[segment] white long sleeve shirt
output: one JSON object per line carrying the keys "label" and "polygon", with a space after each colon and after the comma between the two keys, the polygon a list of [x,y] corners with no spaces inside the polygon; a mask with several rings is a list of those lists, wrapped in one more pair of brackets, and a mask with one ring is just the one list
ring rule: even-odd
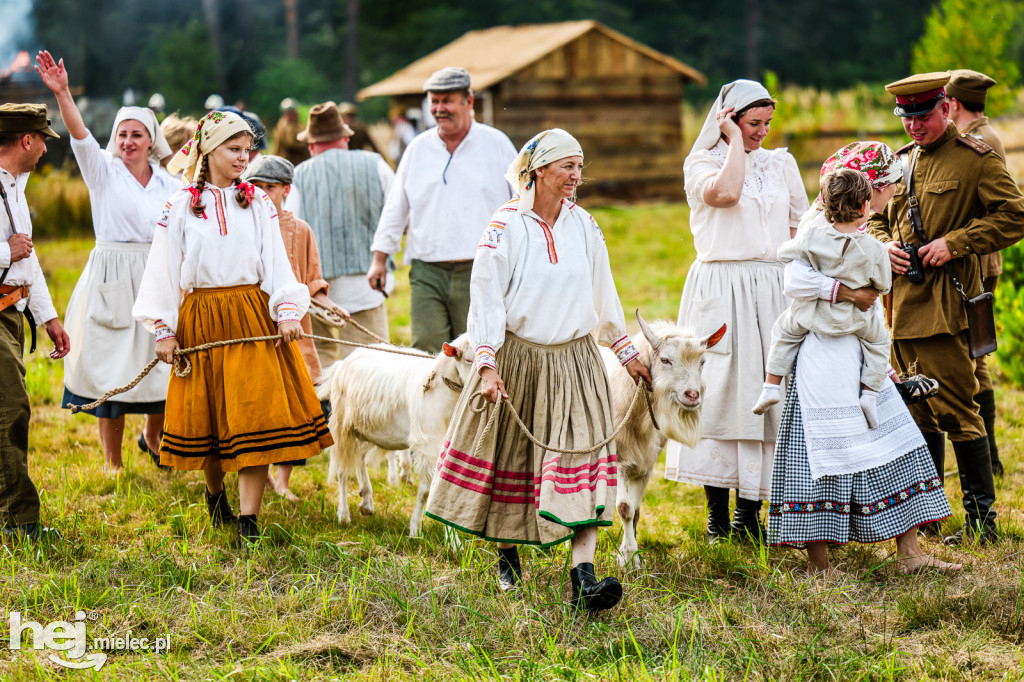
{"label": "white long sleeve shirt", "polygon": [[169,199],[157,224],[150,253],[132,315],[162,339],[176,332],[181,294],[192,289],[258,284],[270,296],[269,309],[272,320],[299,320],[307,311],[310,299],[307,287],[297,281],[289,262],[279,227],[277,212],[271,200],[263,191],[256,188],[250,207],[244,209],[235,202],[235,188],[221,189],[207,183],[201,199],[206,208],[205,217],[197,217],[192,213],[190,188],[182,188]]}
{"label": "white long sleeve shirt", "polygon": [[3,185],[14,222],[12,227],[6,211],[0,206],[0,271],[6,268],[11,268],[3,284],[17,286],[29,285],[29,298],[18,301],[15,305],[17,310],[24,311],[27,307],[38,325],[42,325],[58,316],[53,304],[35,251],[25,258],[13,263],[9,239],[17,232],[32,237],[32,227],[30,213],[25,194],[29,173],[25,173],[15,176],[0,167],[0,181]]}
{"label": "white long sleeve shirt", "polygon": [[564,343],[596,331],[598,344],[610,346],[624,365],[638,355],[626,333],[623,311],[616,290],[603,235],[594,218],[582,208],[565,199],[554,226],[548,226],[533,210],[517,213],[518,195],[496,212],[479,243],[471,277],[468,328],[479,366],[495,367],[494,357],[504,340],[506,330],[527,341],[543,345]]}
{"label": "white long sleeve shirt", "polygon": [[96,238],[100,240],[122,242],[151,242],[157,221],[168,198],[182,187],[181,181],[173,177],[157,163],[150,163],[152,175],[148,183],[143,187],[122,161],[101,147],[91,134],[80,140],[71,137],[71,147],[90,193],[92,219]]}
{"label": "white long sleeve shirt", "polygon": [[426,131],[415,138],[402,156],[393,185],[386,198],[371,248],[390,255],[399,251],[403,234],[408,226],[404,257],[406,264],[414,260],[437,262],[473,259],[482,230],[494,210],[512,198],[513,190],[503,175],[518,152],[506,135],[494,128],[474,121],[466,136],[450,155],[436,128]]}

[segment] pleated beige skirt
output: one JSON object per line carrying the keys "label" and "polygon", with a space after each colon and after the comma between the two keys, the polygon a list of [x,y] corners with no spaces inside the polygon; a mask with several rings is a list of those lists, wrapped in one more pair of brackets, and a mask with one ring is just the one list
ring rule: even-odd
{"label": "pleated beige skirt", "polygon": [[[615,502],[616,459],[614,442],[591,454],[571,455],[548,451],[531,443],[504,405],[489,405],[479,414],[472,409],[484,403],[483,398],[470,399],[480,389],[481,379],[475,374],[462,392],[444,444],[427,503],[426,515],[460,530],[493,541],[549,546],[571,538],[577,527],[610,526]],[[508,333],[497,355],[498,371],[505,384],[510,402],[537,440],[560,449],[585,449],[607,438],[615,428],[609,387],[597,347],[590,335],[562,344],[547,346],[532,344]],[[496,408],[499,412],[490,431],[486,431],[487,420]]]}

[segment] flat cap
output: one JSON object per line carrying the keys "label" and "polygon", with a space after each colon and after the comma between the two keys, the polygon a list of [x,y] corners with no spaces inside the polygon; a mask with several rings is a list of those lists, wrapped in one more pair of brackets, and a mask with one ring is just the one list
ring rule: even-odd
{"label": "flat cap", "polygon": [[997,81],[982,73],[967,69],[959,69],[951,71],[951,78],[946,88],[948,95],[964,102],[979,104],[984,104],[988,89],[995,85]]}
{"label": "flat cap", "polygon": [[465,90],[471,88],[471,81],[469,73],[464,69],[460,67],[447,67],[434,72],[423,85],[423,92],[448,92],[460,90]]}
{"label": "flat cap", "polygon": [[949,72],[931,72],[911,76],[889,84],[885,86],[886,91],[895,96],[897,104],[894,110],[894,114],[901,117],[907,117],[925,115],[932,111],[935,107],[945,96],[945,87],[951,78]]}
{"label": "flat cap", "polygon": [[46,104],[14,103],[7,103],[0,106],[0,132],[39,132],[53,138],[60,138],[50,127],[52,121],[47,117],[48,112]]}
{"label": "flat cap", "polygon": [[261,182],[286,185],[292,184],[294,172],[294,165],[286,159],[275,155],[261,155],[248,165],[242,176],[243,180],[250,182]]}

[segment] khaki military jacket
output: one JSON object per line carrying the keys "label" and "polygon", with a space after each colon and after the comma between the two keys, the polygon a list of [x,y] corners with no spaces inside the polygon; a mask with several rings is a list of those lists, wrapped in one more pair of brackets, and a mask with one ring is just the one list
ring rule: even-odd
{"label": "khaki military jacket", "polygon": [[[971,136],[960,134],[952,123],[936,142],[921,147],[913,174],[913,186],[918,199],[925,233],[929,241],[944,237],[953,259],[950,265],[970,296],[980,293],[980,269],[976,255],[991,253],[1011,245],[1024,237],[1024,197],[999,158],[989,146]],[[936,334],[958,334],[968,326],[963,300],[942,268],[935,269],[925,266],[925,281],[914,285],[904,276],[893,276],[893,339],[925,338]],[[897,241],[918,243],[908,217],[906,179],[899,181],[894,197],[882,212],[873,214],[868,223],[868,231],[882,242]],[[915,144],[902,148],[899,153],[910,153]]]}
{"label": "khaki military jacket", "polygon": [[[1002,142],[998,135],[989,123],[989,118],[982,116],[970,122],[963,128],[962,132],[980,139],[991,147],[1005,162],[1006,156]],[[998,251],[981,256],[982,276],[986,278],[997,276],[1001,274],[1003,269],[1001,255]]]}

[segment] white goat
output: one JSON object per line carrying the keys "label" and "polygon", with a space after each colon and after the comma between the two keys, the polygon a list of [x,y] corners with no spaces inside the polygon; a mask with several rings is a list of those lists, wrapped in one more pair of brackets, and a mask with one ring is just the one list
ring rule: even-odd
{"label": "white goat", "polygon": [[[638,566],[636,531],[639,523],[641,502],[652,475],[655,463],[668,438],[693,446],[703,435],[701,408],[704,386],[701,375],[704,352],[719,342],[725,333],[726,325],[707,337],[699,338],[692,332],[667,321],[656,321],[649,325],[636,311],[643,335],[634,339],[640,360],[650,371],[653,383],[651,402],[660,430],[654,428],[643,395],[616,439],[617,471],[616,507],[623,527],[618,559],[620,566]],[[635,385],[629,375],[609,349],[601,348],[611,389],[616,425],[623,419],[633,396]]]}
{"label": "white goat", "polygon": [[373,514],[372,487],[366,467],[366,457],[375,449],[395,451],[408,449],[412,451],[412,464],[418,478],[417,498],[410,522],[410,537],[418,536],[421,530],[424,508],[444,436],[459,396],[459,389],[467,380],[472,370],[473,355],[469,350],[469,337],[464,333],[435,357],[417,357],[386,353],[370,348],[359,348],[342,361],[332,364],[325,372],[325,379],[316,389],[321,400],[331,398],[330,430],[335,442],[330,449],[329,481],[336,481],[338,486],[338,522],[347,524],[351,521],[346,492],[350,472],[354,469],[359,483],[361,514]]}

